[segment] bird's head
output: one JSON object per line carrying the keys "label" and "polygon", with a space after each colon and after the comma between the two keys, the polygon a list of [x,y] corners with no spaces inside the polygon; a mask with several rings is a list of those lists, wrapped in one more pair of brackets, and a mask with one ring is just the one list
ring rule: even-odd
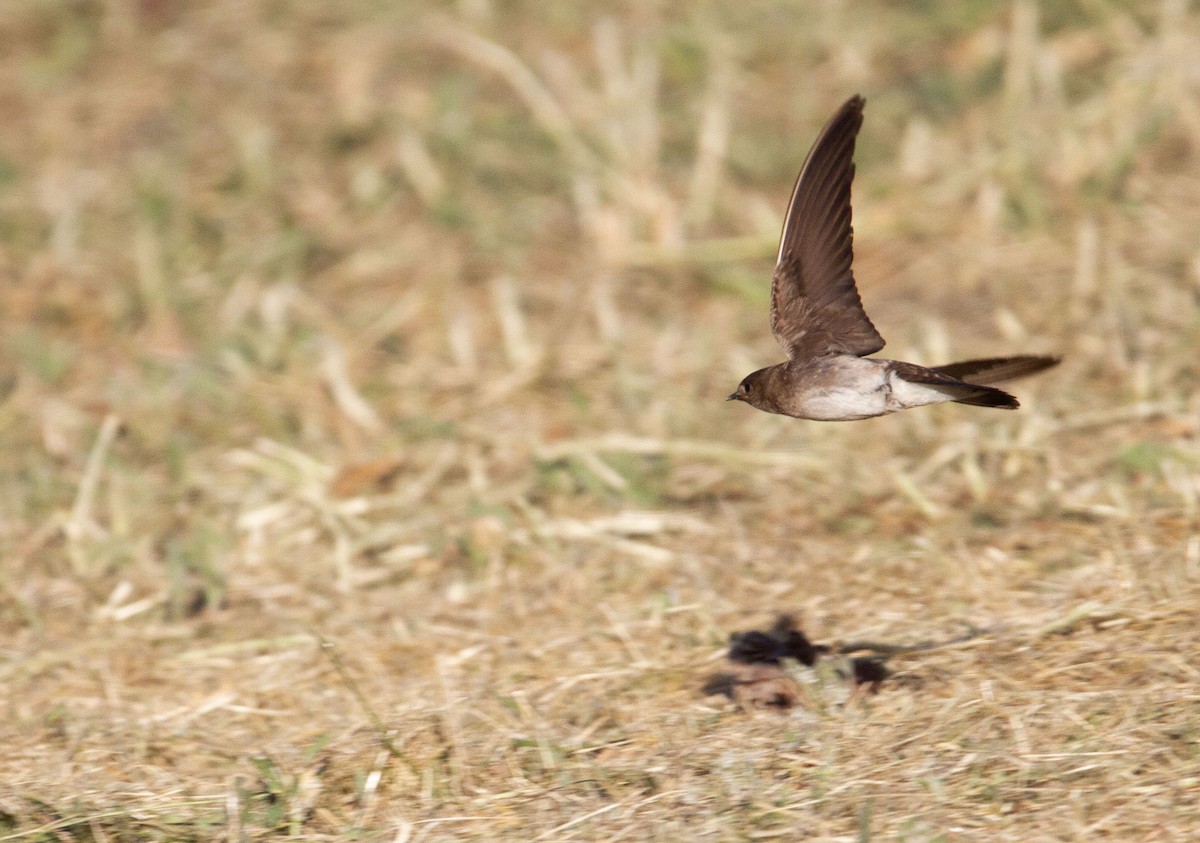
{"label": "bird's head", "polygon": [[742,401],[767,412],[778,412],[773,401],[768,394],[768,386],[771,380],[771,366],[754,372],[744,378],[734,392],[727,396],[727,401]]}

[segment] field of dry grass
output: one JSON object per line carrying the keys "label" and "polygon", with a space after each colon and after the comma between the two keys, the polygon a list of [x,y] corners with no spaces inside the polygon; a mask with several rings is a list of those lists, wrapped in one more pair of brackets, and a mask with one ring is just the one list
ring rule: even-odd
{"label": "field of dry grass", "polygon": [[[1182,0],[1157,2],[547,3],[476,0],[437,4],[279,0],[29,0],[0,6],[0,840],[1058,840],[1185,841],[1200,836],[1200,10]],[[770,263],[791,180],[820,124],[852,92],[868,98],[855,193],[858,286],[892,356],[928,363],[1017,351],[1063,353],[1061,367],[1013,387],[1025,406],[1015,413],[946,405],[853,424],[802,423],[722,401],[748,371],[781,359],[766,324]],[[767,626],[789,611],[816,640],[910,643],[987,630],[969,642],[895,657],[880,692],[848,698],[829,677],[791,711],[747,711],[701,688],[722,669],[730,632]]]}

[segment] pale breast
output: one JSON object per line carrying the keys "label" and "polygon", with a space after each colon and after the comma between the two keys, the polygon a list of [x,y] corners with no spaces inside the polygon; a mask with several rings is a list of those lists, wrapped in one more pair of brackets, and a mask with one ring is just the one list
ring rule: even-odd
{"label": "pale breast", "polygon": [[801,418],[826,421],[851,420],[858,420],[886,414],[901,408],[889,406],[886,395],[883,391],[865,393],[854,390],[842,389],[831,389],[807,395],[804,399]]}
{"label": "pale breast", "polygon": [[931,385],[909,382],[899,377],[886,360],[845,357],[834,357],[821,360],[795,378],[797,387],[793,395],[789,414],[813,420],[858,420],[886,414],[909,408],[955,400],[954,396]]}
{"label": "pale breast", "polygon": [[824,360],[798,380],[799,388],[795,396],[795,415],[803,418],[826,421],[863,419],[885,414],[901,408],[892,406],[890,401],[891,387],[887,369],[883,361],[849,357],[837,357]]}

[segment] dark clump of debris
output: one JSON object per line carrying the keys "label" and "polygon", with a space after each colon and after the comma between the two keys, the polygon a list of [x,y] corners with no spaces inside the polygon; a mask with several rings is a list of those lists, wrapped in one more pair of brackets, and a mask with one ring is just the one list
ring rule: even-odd
{"label": "dark clump of debris", "polygon": [[829,653],[829,648],[822,645],[814,645],[803,632],[797,628],[791,615],[780,615],[769,632],[754,630],[742,633],[734,633],[731,637],[728,657],[732,662],[740,664],[780,664],[783,658],[791,658],[811,668],[820,656]]}
{"label": "dark clump of debris", "polygon": [[808,696],[796,678],[797,666],[814,669],[808,672],[815,677],[811,685],[821,685],[823,675],[850,690],[846,698],[852,698],[864,689],[873,694],[890,674],[884,663],[886,655],[848,657],[847,653],[868,648],[858,646],[833,648],[812,642],[797,626],[791,615],[780,615],[769,632],[755,630],[731,634],[728,656],[731,666],[730,672],[717,674],[710,678],[703,689],[706,694],[723,694],[743,708],[792,708]]}

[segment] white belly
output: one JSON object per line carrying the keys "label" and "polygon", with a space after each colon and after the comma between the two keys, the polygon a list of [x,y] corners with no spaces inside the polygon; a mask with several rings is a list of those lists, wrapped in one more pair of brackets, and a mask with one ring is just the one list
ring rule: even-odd
{"label": "white belly", "polygon": [[858,420],[882,415],[913,407],[951,401],[954,397],[929,385],[907,382],[886,367],[888,361],[856,358],[840,360],[848,384],[844,387],[830,387],[809,393],[804,399],[804,417],[815,420]]}
{"label": "white belly", "polygon": [[897,407],[889,407],[887,387],[881,377],[879,388],[868,391],[856,389],[826,389],[806,395],[804,403],[804,418],[827,421],[864,419],[885,414],[901,408]]}

